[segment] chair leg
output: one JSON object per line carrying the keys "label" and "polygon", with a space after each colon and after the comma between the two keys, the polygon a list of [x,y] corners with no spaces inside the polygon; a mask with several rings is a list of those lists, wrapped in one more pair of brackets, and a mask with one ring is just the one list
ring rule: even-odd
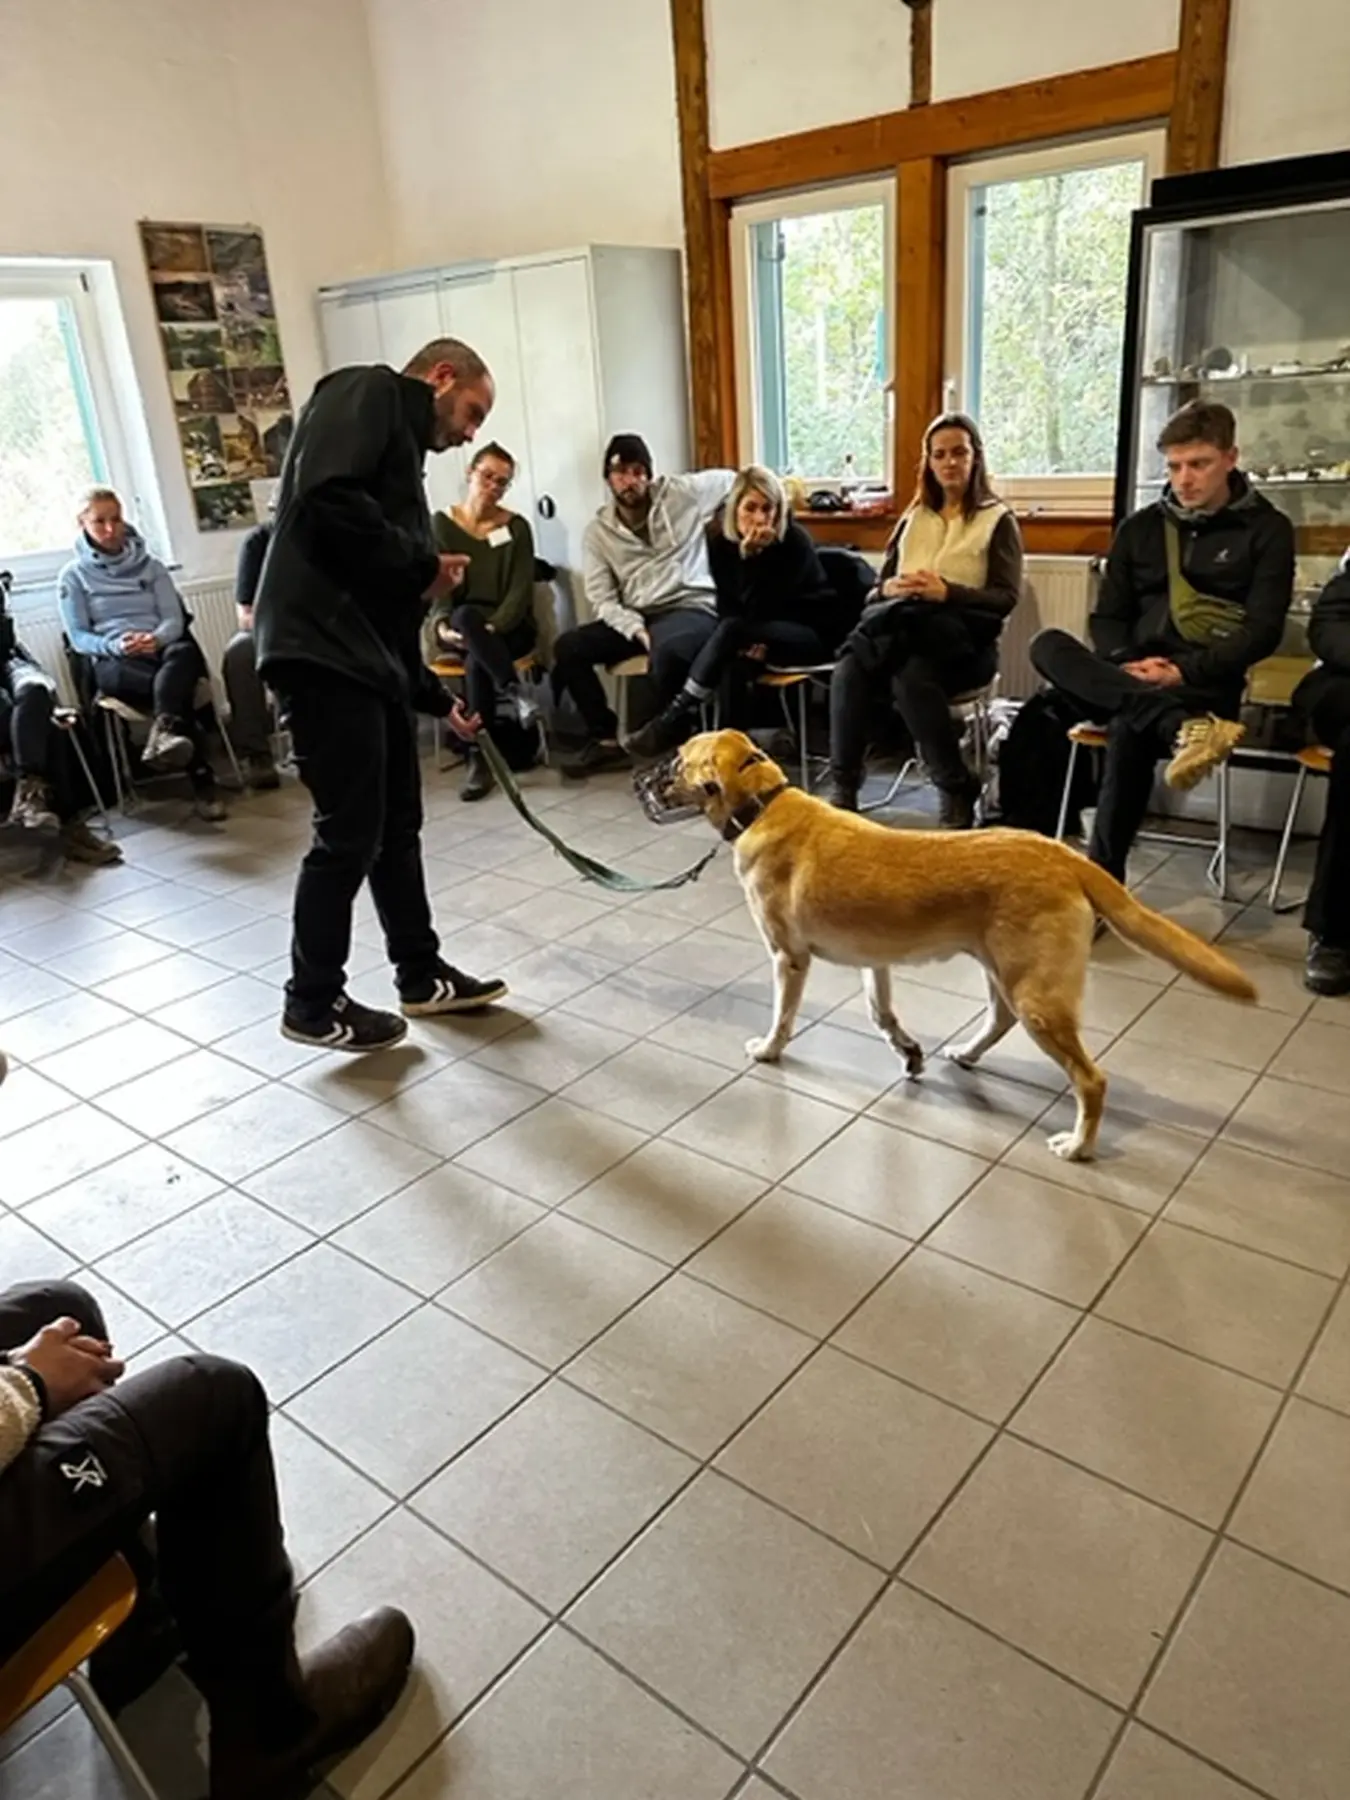
{"label": "chair leg", "polygon": [[77,1670],[67,1677],[67,1685],[96,1732],[133,1800],[160,1800],[141,1766],[100,1700],[84,1672]]}
{"label": "chair leg", "polygon": [[809,682],[803,681],[798,684],[798,734],[801,763],[801,786],[803,792],[810,793],[811,787],[808,746],[808,696]]}
{"label": "chair leg", "polygon": [[1282,907],[1279,897],[1291,843],[1307,781],[1308,769],[1300,763],[1280,841],[1267,901],[1269,910],[1274,913],[1293,910],[1303,902],[1287,903]]}
{"label": "chair leg", "polygon": [[72,727],[70,734],[70,740],[105,831],[110,838],[113,834],[111,822],[100,790],[79,737],[79,725]]}
{"label": "chair leg", "polygon": [[1218,785],[1217,840],[1214,851],[1207,868],[1207,879],[1215,889],[1220,900],[1229,900],[1228,870],[1230,825],[1230,765],[1225,762],[1220,764],[1216,772]]}
{"label": "chair leg", "polygon": [[112,714],[106,710],[103,714],[107,755],[113,771],[116,801],[119,809],[125,817],[129,811],[127,792],[124,783],[120,734]]}
{"label": "chair leg", "polygon": [[1065,838],[1069,806],[1080,745],[1074,740],[1070,740],[1070,751],[1055,833],[1056,840],[1062,842]]}
{"label": "chair leg", "polygon": [[219,712],[216,712],[216,723],[236,781],[241,791],[245,791],[245,784],[241,768],[228,730]]}

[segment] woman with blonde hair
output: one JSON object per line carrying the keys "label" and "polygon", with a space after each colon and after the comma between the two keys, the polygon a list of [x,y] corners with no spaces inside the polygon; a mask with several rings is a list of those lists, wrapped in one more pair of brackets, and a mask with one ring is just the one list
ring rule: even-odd
{"label": "woman with blonde hair", "polygon": [[657,756],[677,746],[689,734],[701,707],[740,672],[752,676],[766,665],[809,666],[828,658],[829,613],[835,597],[810,535],[794,518],[780,477],[765,467],[752,464],[740,472],[730,492],[718,527],[709,532],[709,558],[716,590],[719,623],[695,659],[683,688],[666,708],[624,742],[626,750],[639,757]]}
{"label": "woman with blonde hair", "polygon": [[961,413],[944,413],[927,427],[915,494],[888,545],[872,601],[845,646],[831,681],[830,802],[846,810],[856,810],[871,722],[877,699],[889,699],[899,712],[940,797],[942,826],[956,830],[971,827],[980,785],[963,760],[958,729],[951,716],[950,699],[989,683],[996,671],[998,635],[1021,595],[1022,545],[1015,518],[989,485],[982,439],[973,420]]}

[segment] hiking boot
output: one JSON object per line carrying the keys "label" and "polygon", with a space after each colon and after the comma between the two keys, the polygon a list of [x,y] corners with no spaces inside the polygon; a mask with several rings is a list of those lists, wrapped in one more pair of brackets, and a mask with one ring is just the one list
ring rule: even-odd
{"label": "hiking boot", "polygon": [[830,805],[840,810],[856,813],[859,809],[859,797],[860,779],[858,775],[831,768],[828,775],[826,785],[820,797]]}
{"label": "hiking boot", "polygon": [[175,721],[167,715],[159,715],[154,720],[142,754],[142,761],[146,764],[164,771],[184,769],[193,758],[193,746],[189,738],[183,734]]}
{"label": "hiking boot", "polygon": [[599,740],[591,739],[584,745],[577,755],[561,766],[560,772],[565,779],[581,779],[591,774],[613,769],[627,769],[630,765],[629,756],[616,740]]}
{"label": "hiking boot", "polygon": [[1164,773],[1164,780],[1169,787],[1181,791],[1189,791],[1222,763],[1246,733],[1241,723],[1206,714],[1185,721],[1178,732],[1174,745],[1174,754]]}
{"label": "hiking boot", "polygon": [[271,754],[255,754],[243,756],[241,772],[246,786],[256,790],[274,790],[280,787],[280,776]]}
{"label": "hiking boot", "polygon": [[97,866],[108,866],[121,863],[123,859],[121,848],[111,839],[98,835],[83,821],[71,821],[62,827],[60,841],[62,853],[67,860]]}
{"label": "hiking boot", "polygon": [[400,1005],[402,1013],[409,1017],[432,1016],[480,1010],[504,998],[509,991],[506,982],[500,979],[479,980],[456,969],[442,961],[424,980],[400,989]]}
{"label": "hiking boot", "polygon": [[54,809],[54,797],[48,784],[39,777],[24,776],[18,779],[8,819],[9,826],[46,833],[54,833],[60,829],[60,821]]}
{"label": "hiking boot", "polygon": [[971,830],[975,823],[975,806],[980,794],[980,784],[972,778],[959,787],[939,787],[939,829],[955,831]]}
{"label": "hiking boot", "polygon": [[405,1613],[383,1606],[366,1613],[299,1660],[299,1680],[310,1721],[297,1736],[280,1746],[264,1742],[248,1707],[210,1693],[210,1800],[300,1800],[311,1792],[314,1773],[355,1748],[390,1714],[406,1683],[415,1647],[413,1628]]}
{"label": "hiking boot", "polygon": [[654,760],[679,746],[689,734],[701,703],[698,697],[683,691],[643,726],[622,739],[622,747],[630,756],[643,760]]}
{"label": "hiking boot", "polygon": [[1317,995],[1332,997],[1350,994],[1350,948],[1328,944],[1311,937],[1305,964],[1304,987]]}
{"label": "hiking boot", "polygon": [[342,993],[324,1015],[311,1019],[298,1014],[288,1000],[281,1024],[281,1034],[289,1040],[322,1048],[361,1053],[387,1049],[402,1041],[407,1032],[406,1021],[395,1014],[368,1007]]}
{"label": "hiking boot", "polygon": [[467,755],[465,778],[460,790],[460,800],[466,802],[475,802],[488,796],[495,785],[494,778],[485,758],[477,748],[470,748]]}

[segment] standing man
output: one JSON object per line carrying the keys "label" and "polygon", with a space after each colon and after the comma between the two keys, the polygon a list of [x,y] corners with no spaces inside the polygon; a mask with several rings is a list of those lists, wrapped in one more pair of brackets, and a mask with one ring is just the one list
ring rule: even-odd
{"label": "standing man", "polygon": [[342,369],[322,379],[300,414],[283,468],[271,541],[254,607],[257,670],[278,695],[302,780],[314,799],[314,839],[301,867],[295,898],[292,964],[281,1029],[292,1040],[347,1051],[377,1050],[397,1043],[407,1032],[403,1017],[362,1006],[344,992],[353,905],[363,879],[369,881],[406,1017],[478,1009],[506,995],[505,982],[469,977],[441,960],[421,861],[421,786],[415,708],[447,719],[459,737],[471,738],[477,723],[450,699],[422,663],[419,638],[426,611],[460,584],[466,558],[437,554],[422,480],[425,456],[472,440],[492,407],[496,390],[486,365],[467,345],[447,337],[425,345],[400,374],[383,365]]}
{"label": "standing man", "polygon": [[1115,534],[1089,630],[1091,650],[1062,629],[1043,630],[1030,644],[1030,661],[1050,686],[1071,698],[1084,717],[1108,725],[1108,744],[1089,857],[1124,881],[1128,854],[1148,810],[1157,760],[1170,756],[1163,778],[1172,789],[1187,791],[1222,763],[1244,734],[1238,715],[1249,668],[1277,650],[1292,597],[1295,547],[1292,523],[1257,492],[1239,469],[1234,413],[1220,403],[1191,402],[1169,418],[1157,441],[1169,477],[1160,499],[1125,518]]}
{"label": "standing man", "polygon": [[570,771],[580,773],[627,761],[617,739],[617,719],[606,698],[594,665],[612,666],[637,655],[648,655],[658,703],[663,708],[679,693],[699,652],[717,627],[716,600],[706,535],[708,524],[726,503],[736,472],[717,469],[654,479],[651,452],[636,433],[613,436],[605,452],[604,475],[611,497],[587,526],[583,541],[584,586],[593,619],[561,635],[554,646],[553,689],[556,698],[569,691],[586,724],[588,741]]}

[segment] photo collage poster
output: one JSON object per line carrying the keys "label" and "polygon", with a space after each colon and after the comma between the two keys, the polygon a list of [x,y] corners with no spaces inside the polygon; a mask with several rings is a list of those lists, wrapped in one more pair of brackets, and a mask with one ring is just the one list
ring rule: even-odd
{"label": "photo collage poster", "polygon": [[267,504],[293,430],[293,413],[261,231],[254,228],[142,222],[141,233],[165,355],[186,472],[200,531],[246,528],[266,516]]}

